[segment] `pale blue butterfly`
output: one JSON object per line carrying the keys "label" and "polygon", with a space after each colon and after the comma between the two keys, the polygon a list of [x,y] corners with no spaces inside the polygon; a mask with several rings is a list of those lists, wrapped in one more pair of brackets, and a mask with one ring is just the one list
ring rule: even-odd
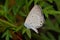
{"label": "pale blue butterfly", "polygon": [[29,29],[31,29],[34,30],[37,34],[38,32],[37,28],[43,27],[42,26],[44,22],[44,17],[41,10],[41,7],[37,5],[35,5],[30,12],[27,17],[25,21],[24,26],[28,28]]}

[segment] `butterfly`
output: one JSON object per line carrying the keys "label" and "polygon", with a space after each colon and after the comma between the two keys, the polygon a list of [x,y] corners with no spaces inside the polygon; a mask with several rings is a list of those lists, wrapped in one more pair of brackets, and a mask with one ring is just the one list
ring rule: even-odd
{"label": "butterfly", "polygon": [[43,26],[44,21],[44,17],[42,13],[41,7],[38,5],[34,5],[34,7],[32,8],[25,21],[24,26],[28,28],[29,29],[31,29],[34,30],[37,34],[38,32],[37,28],[39,28]]}

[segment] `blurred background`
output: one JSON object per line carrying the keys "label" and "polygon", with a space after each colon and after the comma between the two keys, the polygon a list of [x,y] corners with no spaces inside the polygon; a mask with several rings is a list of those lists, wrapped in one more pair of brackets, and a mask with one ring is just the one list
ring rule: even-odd
{"label": "blurred background", "polygon": [[[0,40],[60,40],[60,0],[0,0]],[[38,28],[39,32],[38,34],[33,31],[34,30],[28,29],[24,26],[24,22],[31,9],[32,9],[34,5],[38,5],[41,6],[43,15],[44,15],[45,20],[44,25],[40,28]]]}

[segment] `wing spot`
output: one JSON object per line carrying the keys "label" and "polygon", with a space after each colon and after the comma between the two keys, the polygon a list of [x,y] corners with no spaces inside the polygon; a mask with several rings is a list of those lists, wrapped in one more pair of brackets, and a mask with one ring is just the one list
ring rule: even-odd
{"label": "wing spot", "polygon": [[32,17],[33,17],[33,16],[32,15]]}
{"label": "wing spot", "polygon": [[40,21],[41,23],[43,22],[41,21]]}
{"label": "wing spot", "polygon": [[42,25],[41,23],[40,25]]}

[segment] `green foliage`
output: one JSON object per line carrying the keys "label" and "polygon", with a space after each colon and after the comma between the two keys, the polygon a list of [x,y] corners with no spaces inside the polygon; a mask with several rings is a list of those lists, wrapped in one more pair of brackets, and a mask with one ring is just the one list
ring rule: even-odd
{"label": "green foliage", "polygon": [[6,30],[6,31],[2,36],[3,39],[5,36],[5,40],[9,40],[11,37],[12,39],[12,37],[9,30]]}
{"label": "green foliage", "polygon": [[[4,6],[3,4],[0,4],[0,33],[4,33],[2,34],[2,39],[5,38],[4,40],[10,40],[11,37],[13,39],[13,37],[12,37],[13,35],[11,34],[11,31],[15,33],[18,32],[22,34],[24,38],[22,38],[23,40],[26,39],[26,40],[30,40],[31,39],[31,40],[57,40],[57,38],[54,37],[58,37],[58,40],[60,40],[60,0],[14,0],[13,3],[15,2],[15,4],[13,6],[9,7],[9,5],[13,5],[11,3],[10,0],[5,0]],[[26,18],[29,12],[29,13],[31,8],[34,8],[32,6],[33,3],[35,5],[38,4],[39,6],[41,6],[42,9],[43,15],[45,15],[45,17],[46,19],[45,20],[44,26],[41,28],[42,29],[41,32],[39,31],[39,34],[36,34],[36,33],[31,31],[30,29],[25,28],[25,26],[24,26],[24,20],[25,20],[25,18]],[[54,34],[54,32],[56,32],[58,34],[57,36],[53,35]],[[51,15],[54,16],[54,18],[50,18],[51,16],[48,15]],[[54,31],[53,33],[51,32],[50,31]],[[51,30],[49,31],[49,30]],[[1,36],[0,36],[1,37]]]}
{"label": "green foliage", "polygon": [[31,32],[28,28],[26,31],[26,32],[29,38],[31,38]]}
{"label": "green foliage", "polygon": [[57,5],[58,10],[60,10],[60,0],[54,0]]}
{"label": "green foliage", "polygon": [[58,40],[60,40],[60,34],[58,37]]}

